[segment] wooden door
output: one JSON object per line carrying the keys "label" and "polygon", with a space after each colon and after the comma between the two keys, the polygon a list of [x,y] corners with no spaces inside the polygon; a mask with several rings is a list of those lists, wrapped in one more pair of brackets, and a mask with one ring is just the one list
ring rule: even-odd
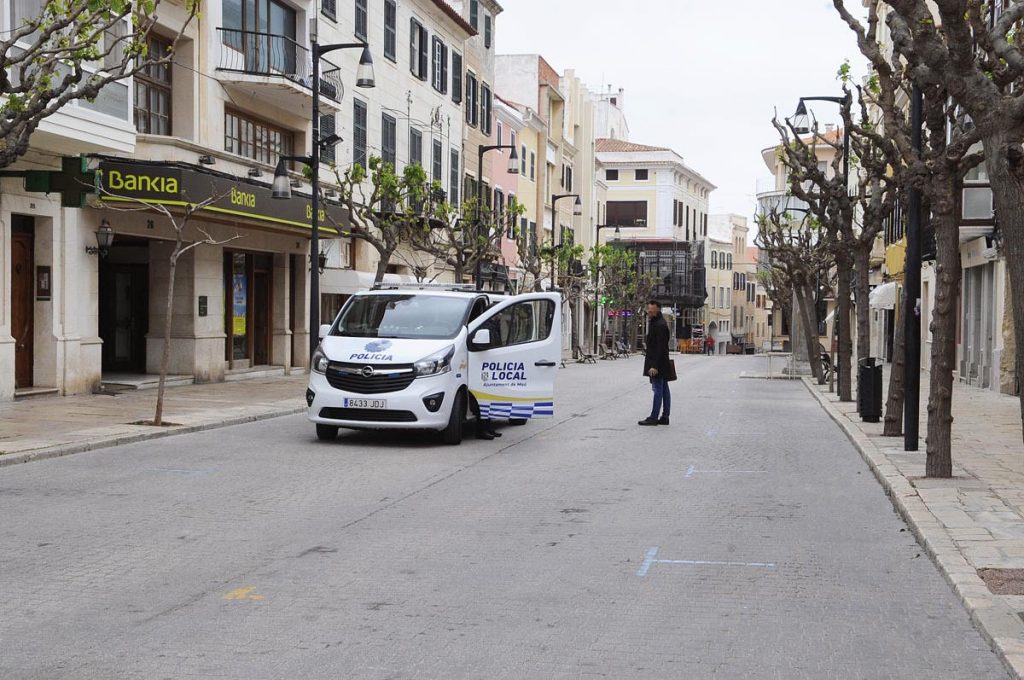
{"label": "wooden door", "polygon": [[34,240],[31,228],[18,229],[16,225],[12,235],[12,333],[15,343],[15,388],[23,388],[33,386],[33,342],[34,332],[33,321],[34,317],[33,300],[34,272]]}

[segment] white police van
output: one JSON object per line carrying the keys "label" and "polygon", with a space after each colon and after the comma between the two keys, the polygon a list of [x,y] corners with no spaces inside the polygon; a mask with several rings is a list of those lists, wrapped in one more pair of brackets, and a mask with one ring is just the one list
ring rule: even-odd
{"label": "white police van", "polygon": [[345,304],[332,324],[320,327],[321,343],[312,358],[309,386],[306,394],[310,418],[320,440],[334,440],[340,428],[438,430],[446,444],[460,444],[466,420],[479,416],[490,420],[521,420],[553,416],[555,379],[561,356],[561,299],[558,293],[533,293],[509,296],[451,286],[427,286],[380,288],[355,294]]}

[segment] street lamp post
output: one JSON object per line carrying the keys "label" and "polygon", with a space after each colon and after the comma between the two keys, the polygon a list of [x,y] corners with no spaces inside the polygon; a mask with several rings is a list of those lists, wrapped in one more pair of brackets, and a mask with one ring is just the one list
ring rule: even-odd
{"label": "street lamp post", "polygon": [[[906,255],[904,279],[908,307],[904,320],[905,341],[904,446],[905,451],[919,451],[921,359],[921,324],[920,311],[922,260],[921,240],[922,198],[921,190],[912,184],[909,191],[906,237]],[[912,145],[920,152],[922,148],[923,108],[923,92],[915,82],[912,89],[911,114]]]}
{"label": "street lamp post", "polygon": [[[476,217],[475,221],[477,233],[475,237],[480,238],[483,225],[484,185],[483,178],[484,174],[483,169],[484,155],[488,152],[496,150],[510,150],[509,160],[507,168],[507,174],[514,175],[519,175],[519,166],[517,150],[514,145],[495,144],[497,145],[479,145],[478,150],[478,173]],[[473,249],[477,257],[474,269],[474,284],[477,290],[481,290],[482,254]]]}
{"label": "street lamp post", "polygon": [[[573,216],[582,216],[582,203],[579,194],[568,193],[570,194],[554,194],[551,196],[552,216],[552,228],[554,233],[557,212],[556,211],[556,205],[558,201],[568,198],[574,198]],[[557,278],[557,256],[554,251],[560,250],[564,245],[560,226],[559,229],[558,243],[552,247],[552,269],[551,273],[552,281],[552,290],[558,289]]]}
{"label": "street lamp post", "polygon": [[320,310],[319,278],[320,272],[317,261],[319,256],[320,190],[319,164],[323,148],[341,141],[335,134],[322,140],[320,136],[320,58],[327,53],[344,49],[362,49],[356,76],[356,86],[362,88],[374,88],[375,84],[372,56],[368,44],[364,42],[319,45],[315,20],[310,31],[312,66],[312,121],[311,153],[307,156],[280,156],[276,167],[272,188],[272,198],[285,200],[291,198],[291,185],[287,169],[287,161],[298,161],[307,164],[311,170],[311,224],[310,257],[309,349],[311,358],[319,342]]}
{"label": "street lamp post", "polygon": [[[847,105],[852,99],[852,93],[848,92],[842,97],[827,96],[809,97],[801,97],[794,117],[793,128],[797,134],[806,134],[810,131],[808,114],[805,102],[810,101],[820,101],[836,103],[842,107]],[[835,391],[835,375],[839,368],[836,359],[836,339],[839,333],[840,325],[843,321],[839,312],[841,301],[837,298],[836,308],[834,314],[831,352],[830,393]],[[843,183],[849,193],[849,165],[851,132],[844,124],[843,147]],[[858,385],[858,395],[862,386]],[[845,376],[848,381],[850,376]]]}

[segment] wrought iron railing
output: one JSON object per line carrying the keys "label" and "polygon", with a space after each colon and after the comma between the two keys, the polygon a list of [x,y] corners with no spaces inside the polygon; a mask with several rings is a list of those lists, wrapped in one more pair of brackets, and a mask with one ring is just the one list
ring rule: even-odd
{"label": "wrought iron railing", "polygon": [[[226,28],[217,28],[221,38],[221,46],[218,70],[258,75],[282,77],[312,90],[312,61],[309,49],[299,44],[289,37],[277,34]],[[320,94],[335,101],[340,101],[343,91],[339,67],[326,60],[321,60]]]}

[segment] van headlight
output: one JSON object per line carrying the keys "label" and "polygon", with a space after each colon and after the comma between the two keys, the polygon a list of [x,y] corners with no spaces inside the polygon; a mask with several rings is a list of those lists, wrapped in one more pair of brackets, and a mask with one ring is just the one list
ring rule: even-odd
{"label": "van headlight", "polygon": [[318,346],[313,355],[311,361],[311,371],[321,374],[325,374],[329,364],[329,360],[323,352],[321,348]]}
{"label": "van headlight", "polygon": [[455,346],[453,345],[414,363],[415,377],[422,377],[438,375],[451,371],[451,362],[454,356],[455,350]]}

